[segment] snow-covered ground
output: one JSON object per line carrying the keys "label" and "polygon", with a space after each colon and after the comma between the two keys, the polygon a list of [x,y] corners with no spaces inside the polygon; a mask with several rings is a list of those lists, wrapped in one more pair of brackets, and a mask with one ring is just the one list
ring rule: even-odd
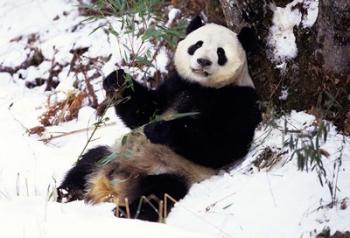
{"label": "snow-covered ground", "polygon": [[[302,112],[296,112],[269,125],[259,128],[251,151],[247,156],[243,163],[230,171],[193,186],[188,196],[178,203],[170,214],[166,224],[160,224],[114,218],[112,213],[113,205],[108,203],[95,206],[87,205],[80,201],[66,204],[53,202],[55,188],[80,154],[92,130],[79,130],[91,127],[96,121],[95,110],[88,106],[83,106],[80,110],[77,119],[48,127],[42,136],[26,134],[28,129],[39,125],[38,117],[47,110],[48,97],[58,100],[64,98],[75,89],[73,85],[76,77],[82,81],[83,75],[68,74],[69,66],[73,56],[69,51],[73,49],[88,47],[88,51],[83,55],[89,57],[107,57],[112,54],[107,63],[100,68],[100,76],[91,82],[97,93],[98,102],[102,101],[104,96],[101,87],[101,78],[113,69],[115,63],[119,63],[122,57],[117,49],[118,40],[100,30],[90,34],[103,20],[92,23],[81,23],[84,18],[79,15],[74,1],[62,0],[1,0],[0,5],[0,66],[13,68],[22,64],[31,53],[33,48],[40,49],[45,59],[39,65],[20,70],[12,75],[6,72],[0,72],[0,176],[0,237],[25,237],[30,238],[119,236],[138,237],[280,237],[313,237],[328,226],[332,232],[350,230],[350,210],[348,206],[350,199],[350,139],[341,135],[331,125],[326,143],[320,143],[323,154],[323,162],[327,172],[327,179],[332,180],[333,173],[337,171],[333,166],[339,156],[343,156],[338,179],[337,203],[331,208],[327,206],[332,200],[327,186],[321,187],[315,171],[309,173],[298,171],[296,159],[288,160],[292,153],[289,148],[283,145],[292,133],[284,133],[287,126],[290,131],[310,132],[314,129],[315,117]],[[99,128],[88,148],[100,144],[111,144],[129,130],[115,116],[113,110],[109,109],[105,115],[110,118],[106,125]],[[57,78],[60,83],[54,92],[44,92],[45,85],[29,89],[25,85],[39,77],[47,77],[53,59],[64,67]],[[258,169],[256,162],[263,152],[269,150],[276,161],[273,165]],[[45,143],[41,139],[64,134]],[[159,67],[163,67],[166,59],[160,57]],[[37,36],[33,42],[27,43],[34,32]]]}

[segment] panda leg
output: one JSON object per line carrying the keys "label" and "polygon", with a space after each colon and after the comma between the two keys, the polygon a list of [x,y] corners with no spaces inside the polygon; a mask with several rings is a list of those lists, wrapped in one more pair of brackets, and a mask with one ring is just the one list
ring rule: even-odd
{"label": "panda leg", "polygon": [[80,160],[76,162],[75,166],[69,170],[60,186],[57,188],[58,196],[58,202],[67,202],[84,198],[84,193],[85,193],[87,177],[96,169],[98,161],[112,153],[107,146],[100,146],[90,150],[84,154]]}
{"label": "panda leg", "polygon": [[[159,211],[159,207],[160,201],[164,201],[164,195],[167,194],[172,198],[176,200],[180,200],[187,194],[189,187],[188,183],[185,178],[175,174],[162,174],[158,175],[147,175],[143,176],[138,180],[138,184],[132,192],[132,197],[136,197],[129,205],[130,214],[131,218],[133,218],[150,221],[159,221],[162,216],[163,211]],[[173,201],[168,201],[163,209],[166,209],[167,213],[170,211],[174,204]],[[119,217],[125,217],[126,211],[126,207],[116,208],[117,209],[121,209],[119,213]]]}
{"label": "panda leg", "polygon": [[[160,201],[163,200],[165,194],[168,194],[172,198],[178,200],[184,197],[188,191],[189,185],[188,181],[185,178],[175,174],[169,174],[149,175],[142,173],[145,171],[137,171],[137,168],[123,167],[123,164],[115,163],[106,167],[89,177],[88,182],[87,192],[85,195],[85,201],[94,204],[102,202],[112,202],[118,205],[115,210],[118,217],[127,217],[127,207],[130,212],[130,218],[134,218],[151,221],[159,221],[159,214],[158,210]],[[169,212],[173,205],[173,202],[168,202],[166,208]],[[128,205],[125,201],[128,200]]]}

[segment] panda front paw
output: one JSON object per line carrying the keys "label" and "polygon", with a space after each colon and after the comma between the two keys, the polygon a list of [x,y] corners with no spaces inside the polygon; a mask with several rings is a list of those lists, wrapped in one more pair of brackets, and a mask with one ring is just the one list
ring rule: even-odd
{"label": "panda front paw", "polygon": [[168,122],[162,121],[159,122],[151,123],[145,126],[144,128],[144,132],[146,136],[152,143],[161,144],[167,144],[167,142],[169,138],[169,127]]}
{"label": "panda front paw", "polygon": [[105,89],[107,93],[113,92],[121,87],[125,82],[126,73],[125,72],[123,69],[119,69],[115,71],[114,71],[107,76],[103,81],[103,85],[104,91]]}

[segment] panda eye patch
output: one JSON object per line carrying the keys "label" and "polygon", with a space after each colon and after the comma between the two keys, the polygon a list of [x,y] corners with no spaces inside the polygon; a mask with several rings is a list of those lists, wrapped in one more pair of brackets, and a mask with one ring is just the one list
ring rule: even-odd
{"label": "panda eye patch", "polygon": [[223,48],[219,47],[217,50],[218,58],[218,63],[219,65],[223,65],[227,62],[227,58],[225,52]]}
{"label": "panda eye patch", "polygon": [[203,45],[203,41],[199,41],[197,42],[193,45],[188,48],[188,54],[193,55],[197,49],[198,49]]}

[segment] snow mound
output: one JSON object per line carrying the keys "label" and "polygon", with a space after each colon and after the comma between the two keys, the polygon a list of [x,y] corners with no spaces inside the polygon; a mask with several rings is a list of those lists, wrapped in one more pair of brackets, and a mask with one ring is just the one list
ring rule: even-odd
{"label": "snow mound", "polygon": [[[314,130],[315,117],[303,112],[292,112],[290,115],[275,121],[272,125],[261,128],[256,131],[255,141],[250,152],[246,157],[243,163],[230,171],[193,186],[188,196],[177,204],[167,220],[168,224],[176,225],[193,231],[200,230],[218,237],[314,237],[326,227],[330,227],[333,234],[337,230],[343,231],[350,229],[350,210],[343,204],[348,204],[350,196],[349,188],[350,184],[350,139],[338,133],[334,126],[330,127],[327,141],[321,145],[320,149],[326,151],[322,159],[328,178],[332,180],[333,176],[338,176],[338,191],[336,204],[331,208],[331,195],[327,186],[321,187],[316,170],[308,172],[298,170],[296,158],[290,159],[293,151],[285,145],[293,133],[285,133],[289,131],[307,133]],[[338,174],[334,165],[338,163],[339,156],[342,156],[342,164]],[[260,160],[267,150],[266,161]]]}

